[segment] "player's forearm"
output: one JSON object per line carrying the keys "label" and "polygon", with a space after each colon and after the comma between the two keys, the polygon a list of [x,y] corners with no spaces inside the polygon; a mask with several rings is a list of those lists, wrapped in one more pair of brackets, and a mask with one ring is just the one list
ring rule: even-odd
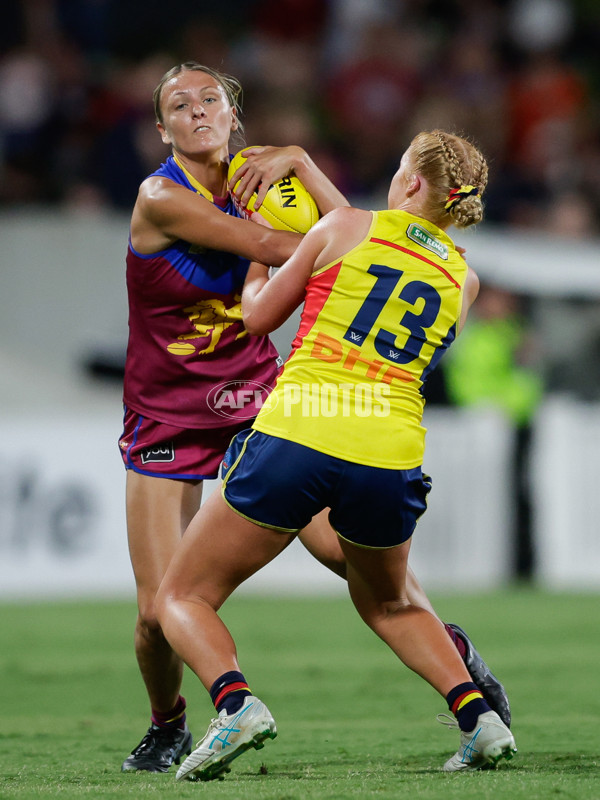
{"label": "player's forearm", "polygon": [[314,199],[322,216],[335,208],[351,205],[344,196],[304,150],[298,148],[299,153],[294,160],[294,172]]}
{"label": "player's forearm", "polygon": [[258,296],[269,280],[269,268],[261,263],[252,262],[249,267],[242,293],[242,310],[244,325],[250,334],[263,334],[260,310],[260,302],[257,301]]}
{"label": "player's forearm", "polygon": [[286,262],[296,249],[302,239],[302,235],[285,231],[277,231],[270,228],[252,223],[258,230],[252,229],[252,234],[242,245],[240,254],[254,261],[274,267],[279,267]]}

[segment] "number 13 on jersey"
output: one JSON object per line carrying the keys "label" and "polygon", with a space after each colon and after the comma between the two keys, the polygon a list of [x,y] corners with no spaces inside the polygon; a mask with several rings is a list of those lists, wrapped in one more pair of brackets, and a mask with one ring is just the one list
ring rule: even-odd
{"label": "number 13 on jersey", "polygon": [[[412,309],[406,309],[397,322],[391,316],[397,308],[401,314],[399,303],[389,303],[404,274],[402,270],[379,264],[372,264],[367,271],[376,278],[372,288],[344,334],[344,339],[360,347],[366,341],[385,309],[384,324],[392,326],[395,330],[380,328],[374,337],[373,346],[381,357],[398,364],[408,364],[418,358],[425,344],[435,345],[428,337],[427,332],[436,322],[442,302],[439,292],[431,285],[423,281],[415,280],[407,282],[393,300],[402,300]],[[447,347],[455,337],[455,324],[450,329],[444,332],[440,345],[435,351],[426,371],[429,372],[435,365]],[[398,346],[397,341],[404,333],[406,340],[402,346]]]}

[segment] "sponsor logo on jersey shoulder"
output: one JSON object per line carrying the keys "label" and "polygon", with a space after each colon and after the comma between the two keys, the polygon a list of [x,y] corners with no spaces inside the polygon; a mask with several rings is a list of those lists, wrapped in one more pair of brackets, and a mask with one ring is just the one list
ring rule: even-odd
{"label": "sponsor logo on jersey shoulder", "polygon": [[434,253],[444,260],[448,260],[448,250],[447,246],[433,236],[424,228],[418,224],[412,223],[407,230],[407,234],[408,238],[430,251]]}

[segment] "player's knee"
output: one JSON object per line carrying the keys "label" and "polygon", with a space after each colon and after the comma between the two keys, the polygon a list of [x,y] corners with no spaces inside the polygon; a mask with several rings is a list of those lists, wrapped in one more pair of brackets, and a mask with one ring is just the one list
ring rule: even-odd
{"label": "player's knee", "polygon": [[324,555],[323,557],[319,559],[321,563],[339,577],[345,580],[347,579],[347,566],[345,558],[341,550],[337,551],[333,551]]}
{"label": "player's knee", "polygon": [[168,626],[168,621],[173,611],[173,608],[177,601],[175,594],[171,591],[160,588],[154,600],[154,611],[156,620],[163,630],[165,626]]}
{"label": "player's knee", "polygon": [[162,627],[159,618],[157,597],[138,599],[138,616],[137,627],[140,634],[147,639],[152,639],[162,635]]}
{"label": "player's knee", "polygon": [[404,599],[383,599],[370,597],[368,598],[353,597],[354,603],[357,610],[362,618],[373,630],[378,631],[384,627],[391,621],[405,614],[410,604]]}

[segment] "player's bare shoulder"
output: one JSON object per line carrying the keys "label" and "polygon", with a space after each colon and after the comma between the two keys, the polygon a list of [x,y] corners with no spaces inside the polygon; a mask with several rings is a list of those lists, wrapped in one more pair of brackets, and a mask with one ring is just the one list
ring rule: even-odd
{"label": "player's bare shoulder", "polygon": [[194,196],[186,188],[163,176],[150,176],[141,183],[135,207],[138,213],[150,220],[168,210],[173,203],[177,205],[185,200],[187,196]]}
{"label": "player's bare shoulder", "polygon": [[328,233],[342,236],[348,241],[352,241],[357,244],[367,233],[372,223],[373,217],[371,212],[358,208],[345,206],[338,208],[328,213],[322,220],[326,225],[330,232]]}
{"label": "player's bare shoulder", "polygon": [[332,236],[337,234],[344,235],[354,235],[359,229],[364,231],[363,235],[366,235],[372,220],[372,216],[371,212],[348,206],[342,206],[329,212],[322,217],[311,230],[311,234],[315,231],[319,231],[321,235]]}
{"label": "player's bare shoulder", "polygon": [[324,216],[307,235],[318,235],[323,248],[316,264],[318,268],[340,257],[358,245],[367,235],[372,223],[373,217],[372,212],[352,207],[344,206],[333,210]]}
{"label": "player's bare shoulder", "polygon": [[341,206],[327,213],[323,219],[329,219],[337,225],[353,226],[360,223],[362,219],[366,224],[370,224],[372,217],[371,212],[351,206]]}
{"label": "player's bare shoulder", "polygon": [[185,198],[181,191],[191,194],[188,190],[165,177],[159,176],[150,176],[141,183],[132,214],[131,225],[131,241],[134,248],[142,253],[149,254],[165,248],[177,238],[165,230],[169,220],[174,211]]}
{"label": "player's bare shoulder", "polygon": [[[145,240],[150,239],[152,243],[144,246],[156,247],[161,239],[163,248],[178,239],[197,243],[194,237],[206,226],[211,225],[215,220],[220,221],[222,214],[206,198],[163,176],[149,176],[140,186],[132,217],[132,244],[137,233],[141,234]],[[149,252],[145,248],[141,252]]]}

